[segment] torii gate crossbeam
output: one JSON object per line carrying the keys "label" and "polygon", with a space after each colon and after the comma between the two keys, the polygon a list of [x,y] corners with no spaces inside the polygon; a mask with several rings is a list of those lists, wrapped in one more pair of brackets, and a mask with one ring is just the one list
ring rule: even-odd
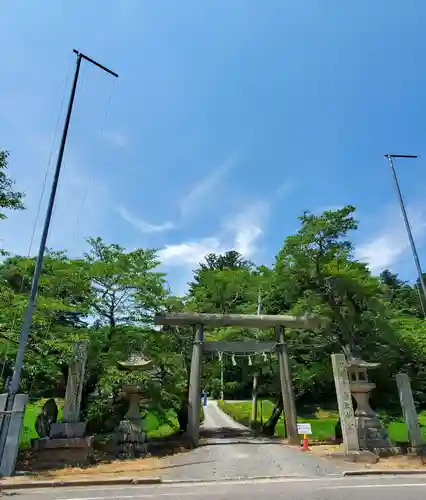
{"label": "torii gate crossbeam", "polygon": [[[210,314],[204,313],[157,313],[154,320],[155,325],[172,326],[192,326],[194,330],[194,338],[191,364],[188,400],[188,419],[187,434],[194,446],[198,446],[199,438],[201,386],[201,372],[202,360],[204,352],[221,351],[248,352],[262,352],[276,350],[279,363],[280,381],[288,439],[290,444],[299,444],[296,420],[296,413],[291,374],[287,349],[284,338],[284,327],[311,329],[319,328],[322,323],[321,318],[309,316],[298,317],[279,315]],[[204,342],[204,326],[212,327],[235,326],[253,328],[275,328],[276,343],[266,342],[245,341],[235,342]],[[225,348],[226,343],[230,348]]]}

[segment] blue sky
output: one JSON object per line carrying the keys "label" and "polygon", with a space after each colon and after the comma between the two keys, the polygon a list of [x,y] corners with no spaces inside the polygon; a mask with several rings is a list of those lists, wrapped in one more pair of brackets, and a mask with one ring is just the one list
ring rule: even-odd
{"label": "blue sky", "polygon": [[[63,123],[64,107],[59,115],[62,98],[66,103],[75,62],[74,47],[120,73],[117,80],[84,62],[75,105],[49,244],[76,256],[84,252],[84,237],[95,234],[128,248],[157,247],[174,292],[183,292],[191,271],[207,252],[235,248],[256,262],[271,264],[285,237],[298,229],[297,217],[305,210],[318,211],[351,203],[357,207],[361,228],[354,238],[358,257],[368,262],[375,273],[388,266],[406,279],[414,279],[416,275],[384,152],[419,154],[421,159],[401,161],[397,166],[422,262],[426,268],[426,205],[423,200],[426,182],[426,2],[422,0],[270,0],[263,2],[252,0],[130,0],[93,2],[56,0],[6,0],[2,2],[2,42],[0,46],[0,148],[11,150],[10,173],[27,195],[27,212],[13,214],[1,226],[2,246],[16,252],[27,254],[49,156],[54,154],[48,177],[49,184],[60,135],[54,129]],[[43,216],[47,197],[41,202]]]}

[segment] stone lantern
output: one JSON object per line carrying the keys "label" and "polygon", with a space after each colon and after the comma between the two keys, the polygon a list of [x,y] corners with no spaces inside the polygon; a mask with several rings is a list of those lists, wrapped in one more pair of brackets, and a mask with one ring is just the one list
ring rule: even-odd
{"label": "stone lantern", "polygon": [[[115,437],[116,444],[118,444],[120,451],[120,455],[131,456],[140,456],[147,453],[147,436],[142,430],[142,418],[139,406],[143,396],[143,392],[137,384],[132,385],[123,385],[122,389],[125,396],[129,403],[129,407],[125,416],[118,426]],[[130,372],[142,372],[152,370],[152,361],[147,359],[142,355],[132,355],[126,362],[118,362],[119,369]]]}
{"label": "stone lantern", "polygon": [[373,369],[378,367],[380,363],[369,363],[364,361],[359,358],[353,358],[348,361],[348,371],[351,393],[356,402],[357,406],[355,412],[355,417],[358,429],[359,446],[361,450],[378,450],[394,446],[389,438],[386,430],[382,425],[379,419],[374,411],[371,407],[369,402],[372,392],[376,386],[373,382],[369,382],[368,377],[368,369]]}

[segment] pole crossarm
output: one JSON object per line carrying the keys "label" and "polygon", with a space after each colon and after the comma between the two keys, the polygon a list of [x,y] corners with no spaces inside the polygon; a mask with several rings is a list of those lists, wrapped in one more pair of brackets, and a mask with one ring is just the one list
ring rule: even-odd
{"label": "pole crossarm", "polygon": [[253,340],[244,340],[240,341],[204,341],[203,348],[204,352],[219,352],[240,354],[249,353],[255,353],[272,352],[275,348],[276,343],[272,342],[261,342]]}
{"label": "pole crossarm", "polygon": [[253,328],[266,328],[279,326],[283,326],[295,328],[314,329],[321,327],[324,320],[317,316],[299,316],[301,317],[282,315],[266,315],[244,314],[221,314],[199,313],[187,312],[189,313],[156,313],[154,320],[155,325],[171,326],[200,325],[211,327],[235,326]]}

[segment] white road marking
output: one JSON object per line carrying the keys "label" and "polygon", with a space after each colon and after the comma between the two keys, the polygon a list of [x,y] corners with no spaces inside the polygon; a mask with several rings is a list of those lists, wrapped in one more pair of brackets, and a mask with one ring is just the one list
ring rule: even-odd
{"label": "white road marking", "polygon": [[[176,495],[176,492],[157,492],[152,493],[135,492],[135,495],[129,495],[110,497],[112,496],[103,496],[89,497],[85,496],[72,498],[64,497],[57,500],[135,500],[149,498],[168,497],[172,497]],[[371,484],[355,485],[351,484],[349,485],[329,486],[324,486],[320,489],[330,490],[360,488],[381,488],[398,487],[402,488],[413,487],[426,487],[426,483],[406,483],[400,484]],[[200,496],[199,490],[194,492],[185,492],[185,496]],[[209,496],[223,495],[223,491],[211,491],[209,491]],[[242,481],[237,484],[241,484],[244,482]],[[229,483],[223,483],[228,485]]]}
{"label": "white road marking", "polygon": [[391,487],[392,488],[397,487],[401,488],[414,487],[426,487],[426,483],[395,483],[391,484],[377,484],[349,485],[327,486],[323,486],[322,489],[339,489],[370,488],[387,488]]}
{"label": "white road marking", "polygon": [[[109,496],[93,497],[77,497],[73,498],[65,497],[57,500],[134,500],[148,498],[169,497],[173,497],[177,496],[175,492],[167,492],[147,493],[147,494],[139,492],[135,495],[115,496],[113,497]],[[186,492],[184,496],[200,496],[200,492]],[[223,492],[219,491],[215,491],[213,492],[209,491],[209,496],[216,495],[223,495]]]}

